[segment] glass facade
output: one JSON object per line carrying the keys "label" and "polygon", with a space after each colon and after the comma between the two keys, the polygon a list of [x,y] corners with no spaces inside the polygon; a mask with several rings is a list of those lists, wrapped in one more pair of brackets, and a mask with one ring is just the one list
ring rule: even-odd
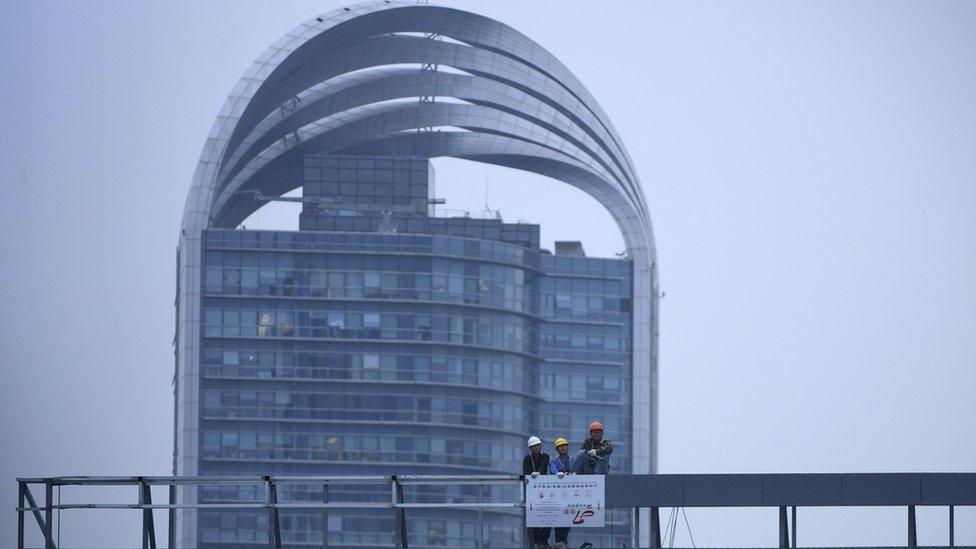
{"label": "glass facade", "polygon": [[[429,195],[433,174],[427,159],[309,155],[302,158],[303,205],[298,232],[207,229],[202,235],[199,429],[199,474],[339,475],[344,474],[520,474],[527,436],[540,435],[551,455],[551,440],[564,436],[577,448],[590,421],[598,418],[615,444],[612,471],[630,473],[631,407],[632,262],[541,251],[538,225],[504,223],[499,219],[442,218],[432,215]],[[410,546],[475,547],[478,527],[489,546],[517,546],[521,541],[520,516],[507,511],[455,511],[407,511]],[[328,525],[330,547],[393,547],[393,513],[365,511],[282,512],[282,533],[286,546],[321,546],[323,526]],[[200,547],[225,547],[267,543],[267,513],[200,511],[197,529]],[[263,501],[263,492],[231,486],[199,489],[200,502]],[[506,496],[500,493],[478,494],[475,487],[445,486],[409,494],[418,501]],[[603,531],[587,530],[586,538],[600,545],[621,546],[629,537],[628,519],[621,516]],[[388,500],[386,488],[344,486],[330,489],[333,500]],[[302,488],[279,493],[279,501],[321,501],[326,494]]]}

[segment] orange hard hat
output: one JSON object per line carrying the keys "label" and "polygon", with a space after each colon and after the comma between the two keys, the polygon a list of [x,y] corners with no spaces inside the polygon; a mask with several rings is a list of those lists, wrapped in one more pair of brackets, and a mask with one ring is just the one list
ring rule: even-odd
{"label": "orange hard hat", "polygon": [[589,426],[589,427],[588,431],[592,431],[597,430],[603,431],[603,427],[601,423],[597,421],[593,421]]}

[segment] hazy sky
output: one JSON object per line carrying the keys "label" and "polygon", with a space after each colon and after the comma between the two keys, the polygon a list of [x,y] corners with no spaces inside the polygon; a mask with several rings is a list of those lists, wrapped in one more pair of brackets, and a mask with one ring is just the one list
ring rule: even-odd
{"label": "hazy sky", "polygon": [[[451,4],[505,21],[544,45],[580,77],[617,126],[643,179],[657,238],[661,276],[660,472],[976,471],[976,2],[514,2],[493,0]],[[333,1],[274,3],[18,2],[5,2],[0,24],[0,267],[0,369],[0,546],[14,542],[15,476],[79,474],[169,474],[171,462],[175,250],[184,198],[205,137],[221,103],[250,62],[283,33],[312,16],[345,5]],[[439,192],[451,208],[482,209],[485,198],[508,219],[542,223],[544,240],[581,238],[590,255],[610,255],[624,246],[609,216],[582,193],[536,176],[457,161],[435,161]],[[904,544],[905,509],[799,511],[800,544]],[[688,510],[698,545],[776,544],[776,510]],[[63,539],[104,546],[109,528],[65,517]],[[946,543],[946,510],[920,509],[921,544]],[[959,509],[956,543],[976,544],[976,509]],[[278,227],[281,213],[264,212],[248,226]],[[137,514],[126,530],[136,544]]]}

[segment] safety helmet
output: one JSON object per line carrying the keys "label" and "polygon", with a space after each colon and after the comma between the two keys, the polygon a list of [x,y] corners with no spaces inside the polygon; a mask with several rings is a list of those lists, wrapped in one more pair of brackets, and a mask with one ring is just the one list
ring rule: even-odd
{"label": "safety helmet", "polygon": [[601,423],[597,421],[593,421],[589,426],[589,427],[588,431],[592,431],[597,430],[603,431],[603,427]]}
{"label": "safety helmet", "polygon": [[561,438],[557,438],[554,442],[554,448],[557,448],[562,445],[568,445],[568,441],[566,439],[559,437]]}
{"label": "safety helmet", "polygon": [[531,447],[535,445],[540,444],[543,442],[536,436],[532,436],[528,439],[527,443],[527,447]]}

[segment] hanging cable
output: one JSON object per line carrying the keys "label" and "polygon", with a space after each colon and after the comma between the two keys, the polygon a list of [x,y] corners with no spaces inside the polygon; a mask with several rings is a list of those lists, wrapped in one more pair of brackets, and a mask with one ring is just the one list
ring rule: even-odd
{"label": "hanging cable", "polygon": [[671,512],[667,518],[663,532],[663,544],[667,546],[670,533],[670,526],[672,518],[674,511],[672,507]]}
{"label": "hanging cable", "polygon": [[685,508],[681,508],[682,512],[686,526],[692,545],[693,549],[696,548],[695,542],[693,536],[687,516]]}
{"label": "hanging cable", "polygon": [[672,507],[668,520],[668,524],[666,528],[668,543],[668,548],[673,548],[674,544],[676,530],[677,520],[677,508]]}

